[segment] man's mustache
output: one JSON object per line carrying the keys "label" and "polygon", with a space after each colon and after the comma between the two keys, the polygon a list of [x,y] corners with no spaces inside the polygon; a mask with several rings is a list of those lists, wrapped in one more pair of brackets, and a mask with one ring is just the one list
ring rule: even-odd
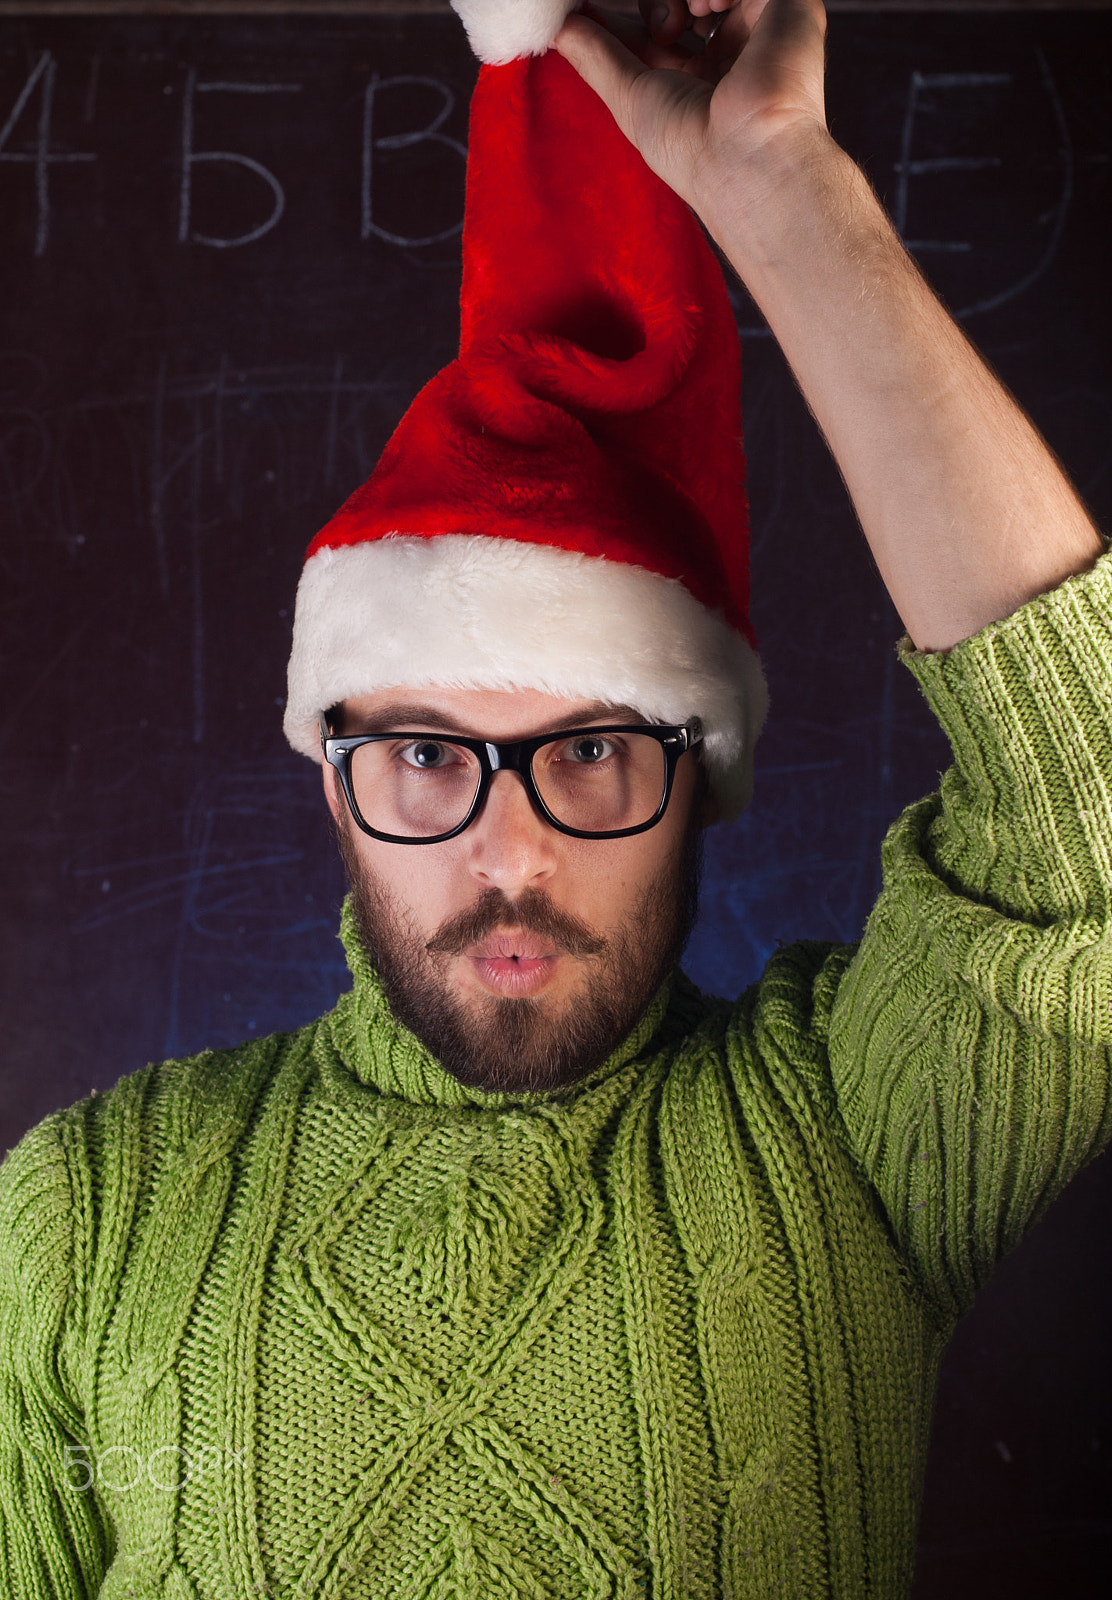
{"label": "man's mustache", "polygon": [[605,949],[607,941],[601,937],[583,920],[555,906],[544,890],[527,889],[512,902],[502,890],[491,888],[483,893],[473,906],[445,921],[425,947],[431,955],[462,955],[472,945],[495,931],[516,929],[534,933],[551,941],[559,952],[577,956],[597,956]]}

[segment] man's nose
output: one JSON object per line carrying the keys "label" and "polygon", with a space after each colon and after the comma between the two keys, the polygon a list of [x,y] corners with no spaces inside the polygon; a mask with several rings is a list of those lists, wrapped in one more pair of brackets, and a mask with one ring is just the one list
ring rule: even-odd
{"label": "man's nose", "polygon": [[465,835],[470,847],[469,866],[472,874],[486,887],[497,887],[510,896],[528,887],[537,887],[551,878],[557,868],[556,833],[538,813],[531,802],[522,779],[516,772],[503,770],[494,774],[481,812]]}

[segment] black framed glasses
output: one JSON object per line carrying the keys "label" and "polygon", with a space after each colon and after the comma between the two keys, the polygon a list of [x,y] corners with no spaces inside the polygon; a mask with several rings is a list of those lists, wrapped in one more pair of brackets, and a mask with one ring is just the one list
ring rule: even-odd
{"label": "black framed glasses", "polygon": [[325,713],[319,716],[324,759],[337,771],[351,815],[364,833],[388,843],[427,844],[445,841],[465,831],[481,809],[496,771],[517,771],[536,810],[554,828],[573,837],[591,839],[619,838],[644,832],[659,822],[667,809],[679,757],[703,741],[702,725],[697,717],[680,726],[609,724],[565,729],[506,743],[429,732],[393,731],[348,736],[333,734]]}

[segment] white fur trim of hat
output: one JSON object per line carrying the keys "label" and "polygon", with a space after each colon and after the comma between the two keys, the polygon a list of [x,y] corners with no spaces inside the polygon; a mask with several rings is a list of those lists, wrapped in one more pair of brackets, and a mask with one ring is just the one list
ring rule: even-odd
{"label": "white fur trim of hat", "polygon": [[680,582],[632,566],[547,545],[467,535],[397,536],[319,551],[306,562],[298,590],[284,727],[295,750],[321,760],[318,714],[348,699],[395,687],[449,687],[504,690],[533,688],[554,696],[631,707],[651,722],[679,725],[695,715],[703,722],[705,767],[722,817],[734,816],[749,802],[753,748],[767,709],[767,690],[758,657],[743,636],[694,598]]}
{"label": "white fur trim of hat", "polygon": [[500,64],[525,56],[543,54],[552,44],[567,17],[577,6],[579,0],[452,0],[453,8],[462,20],[474,53],[483,63]]}

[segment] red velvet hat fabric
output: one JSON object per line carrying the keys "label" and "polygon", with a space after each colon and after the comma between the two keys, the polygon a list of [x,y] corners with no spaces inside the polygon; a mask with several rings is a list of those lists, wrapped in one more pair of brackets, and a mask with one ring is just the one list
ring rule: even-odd
{"label": "red velvet hat fabric", "polygon": [[316,537],[307,555],[391,536],[473,535],[547,545],[642,568],[682,584],[752,642],[748,613],[748,547],[737,335],[721,271],[689,208],[649,170],[596,95],[556,51],[544,55],[482,68],[472,103],[464,245],[460,355],[419,393],[388,444],[373,474]]}

